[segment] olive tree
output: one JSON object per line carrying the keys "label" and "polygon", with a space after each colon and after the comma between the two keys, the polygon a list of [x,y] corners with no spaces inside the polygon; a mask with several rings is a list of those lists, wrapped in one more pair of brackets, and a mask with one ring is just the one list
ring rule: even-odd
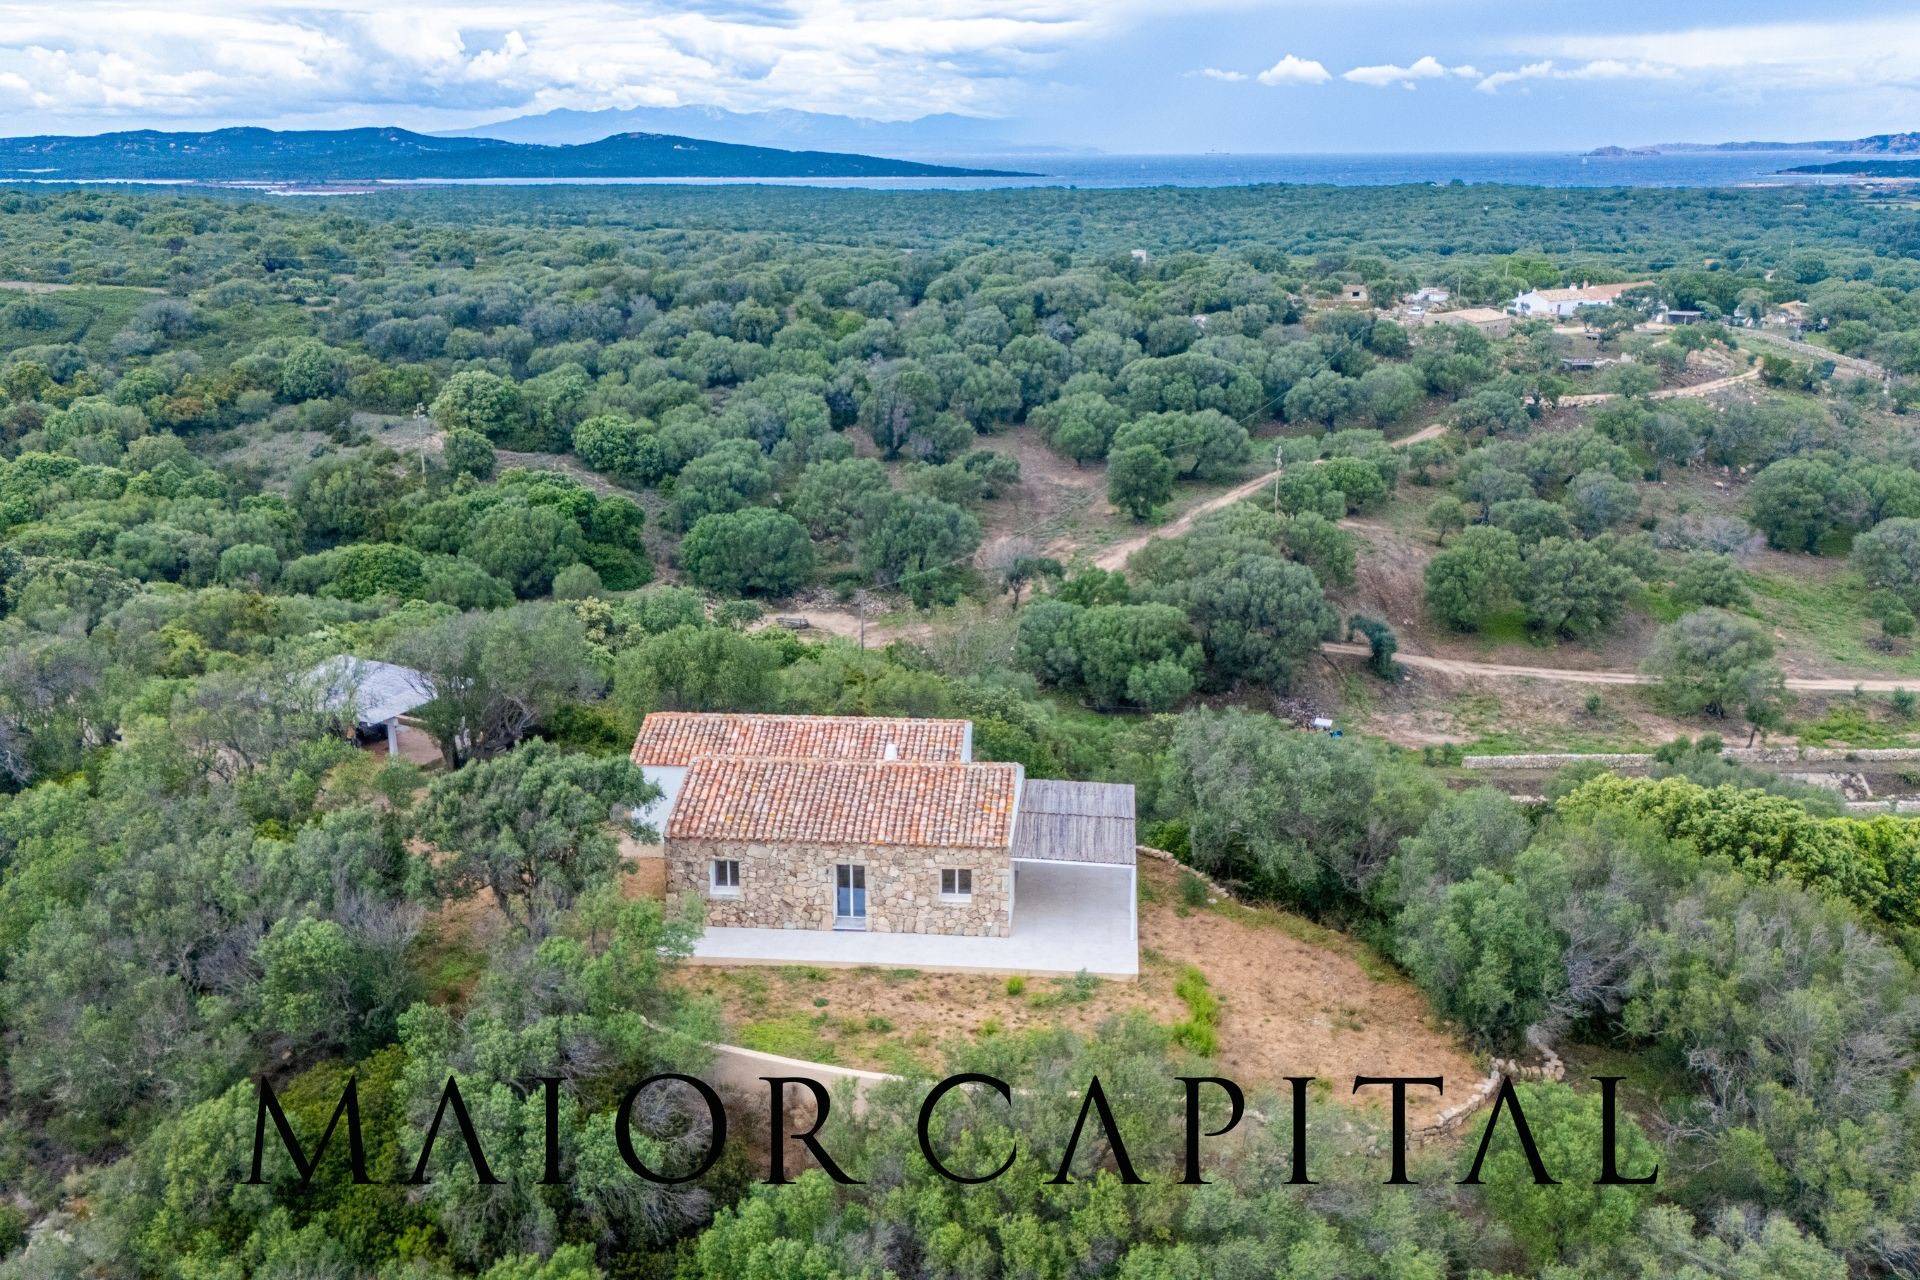
{"label": "olive tree", "polygon": [[1642,669],[1658,680],[1663,694],[1676,709],[1687,714],[1703,712],[1719,718],[1735,707],[1760,709],[1778,702],[1783,692],[1783,676],[1773,660],[1774,646],[1765,629],[1755,622],[1714,608],[1699,609],[1662,628]]}
{"label": "olive tree", "polygon": [[538,937],[588,889],[611,880],[621,856],[610,814],[645,805],[660,794],[625,757],[571,755],[548,743],[532,741],[496,759],[476,762],[434,780],[416,817],[419,835],[448,855],[435,872],[448,897],[465,897],[484,887],[507,919]]}

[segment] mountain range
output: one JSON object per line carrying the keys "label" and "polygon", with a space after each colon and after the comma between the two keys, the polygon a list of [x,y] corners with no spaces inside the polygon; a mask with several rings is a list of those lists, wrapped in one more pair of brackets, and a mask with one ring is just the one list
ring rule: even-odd
{"label": "mountain range", "polygon": [[792,109],[738,112],[711,106],[582,110],[561,108],[446,132],[449,137],[483,137],[535,144],[576,144],[628,131],[686,134],[734,144],[812,150],[868,152],[895,155],[975,155],[1054,151],[1058,148],[1026,146],[1015,139],[1007,122],[946,113],[897,122]]}
{"label": "mountain range", "polygon": [[611,178],[624,177],[914,177],[1007,176],[1002,171],[966,169],[868,155],[744,145],[650,132],[624,132],[573,145],[542,145],[487,138],[433,136],[396,128],[296,131],[232,127],[208,132],[129,131],[89,136],[0,137],[0,180],[179,180],[213,182],[339,183],[385,179]]}

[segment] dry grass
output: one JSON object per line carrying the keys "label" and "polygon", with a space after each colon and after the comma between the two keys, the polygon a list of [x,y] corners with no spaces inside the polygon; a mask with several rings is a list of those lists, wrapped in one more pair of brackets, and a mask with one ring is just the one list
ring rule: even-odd
{"label": "dry grass", "polygon": [[[938,1065],[942,1044],[1051,1025],[1089,1033],[1112,1015],[1138,1011],[1171,1030],[1192,1017],[1191,1005],[1174,990],[1188,969],[1197,970],[1219,1002],[1215,1066],[1248,1086],[1273,1084],[1292,1074],[1332,1080],[1334,1096],[1344,1096],[1353,1075],[1442,1075],[1461,1082],[1479,1074],[1471,1055],[1414,988],[1361,943],[1285,912],[1226,903],[1195,907],[1183,905],[1178,869],[1153,859],[1141,862],[1142,977],[1134,983],[1065,978],[1049,980],[875,969],[696,967],[684,969],[674,979],[682,988],[718,1001],[729,1036],[752,1047],[881,1070]],[[1423,1118],[1438,1107],[1413,1098],[1412,1113]]]}

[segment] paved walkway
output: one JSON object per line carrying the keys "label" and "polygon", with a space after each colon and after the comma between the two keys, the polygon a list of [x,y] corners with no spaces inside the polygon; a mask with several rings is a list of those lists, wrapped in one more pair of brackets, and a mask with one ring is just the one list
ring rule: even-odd
{"label": "paved walkway", "polygon": [[696,942],[689,963],[906,968],[934,971],[985,971],[1014,974],[1061,975],[1085,971],[1099,977],[1134,978],[1139,973],[1132,868],[1102,865],[1017,862],[1012,936],[1000,938],[806,929],[708,928]]}

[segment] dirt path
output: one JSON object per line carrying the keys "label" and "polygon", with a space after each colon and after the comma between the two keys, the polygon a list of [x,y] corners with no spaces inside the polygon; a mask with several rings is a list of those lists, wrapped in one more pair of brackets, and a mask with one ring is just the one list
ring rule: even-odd
{"label": "dirt path", "polygon": [[[1196,505],[1168,524],[1113,544],[1093,556],[1092,563],[1102,570],[1120,570],[1133,554],[1155,539],[1180,537],[1201,517],[1247,498],[1278,478],[1284,469],[1276,469]],[[1436,422],[1409,436],[1389,442],[1393,448],[1402,448],[1439,437],[1447,428],[1446,422]]]}
{"label": "dirt path", "polygon": [[[1398,652],[1394,660],[1412,668],[1467,676],[1538,679],[1560,683],[1602,685],[1649,685],[1657,683],[1654,677],[1636,671],[1584,670],[1483,662]],[[1784,684],[1790,690],[1809,692],[1850,692],[1857,688],[1865,692],[1883,693],[1920,689],[1920,678],[1892,679],[1841,677],[1786,677]],[[1368,645],[1329,642],[1321,647],[1329,655],[1366,657],[1369,653]]]}
{"label": "dirt path", "polygon": [[1741,330],[1738,336],[1743,342],[1751,344],[1750,349],[1757,351],[1770,348],[1774,351],[1811,358],[1817,361],[1832,361],[1837,369],[1871,377],[1886,377],[1888,372],[1883,366],[1861,357],[1846,355],[1820,346],[1762,330]]}
{"label": "dirt path", "polygon": [[[815,608],[786,608],[777,610],[756,623],[751,629],[757,630],[782,625],[783,618],[805,620],[809,629],[821,631],[833,636],[859,641],[863,638],[860,614],[852,610]],[[872,612],[866,617],[864,638],[867,643],[881,646],[898,640],[919,641],[933,635],[934,627],[930,621],[901,622],[897,612]]]}
{"label": "dirt path", "polygon": [[147,293],[159,294],[166,291],[158,287],[117,284],[99,284],[79,282],[49,282],[18,280],[0,280],[0,289],[31,294],[46,294],[84,289],[119,289]]}
{"label": "dirt path", "polygon": [[[1650,393],[1649,399],[1658,400],[1702,397],[1757,378],[1760,372],[1757,367],[1740,373],[1688,386],[1662,389]],[[1617,398],[1617,393],[1591,393],[1563,397],[1558,401],[1559,407],[1578,407],[1604,403]]]}
{"label": "dirt path", "polygon": [[[1282,474],[1279,468],[1196,504],[1171,523],[1113,544],[1093,556],[1092,563],[1103,570],[1118,570],[1137,551],[1156,538],[1177,537],[1189,530],[1198,518],[1251,496]],[[841,609],[802,608],[778,610],[777,617],[805,619],[811,627],[835,636],[857,640],[861,638],[860,618],[854,611]],[[899,640],[921,640],[933,632],[931,622],[889,623],[893,615],[872,614],[867,619],[866,640],[883,643]],[[1436,422],[1406,437],[1390,442],[1396,449],[1437,438],[1447,430],[1447,423]],[[772,615],[759,625],[777,625]]]}
{"label": "dirt path", "polygon": [[1761,371],[1756,367],[1740,373],[1689,386],[1656,390],[1649,395],[1649,399],[1658,400],[1700,397],[1758,378]]}
{"label": "dirt path", "polygon": [[1155,539],[1177,537],[1186,532],[1198,518],[1247,498],[1275,480],[1282,472],[1276,469],[1197,504],[1170,523],[1155,530],[1119,541],[1098,552],[1092,559],[1093,565],[1104,570],[1120,570],[1133,554]]}

